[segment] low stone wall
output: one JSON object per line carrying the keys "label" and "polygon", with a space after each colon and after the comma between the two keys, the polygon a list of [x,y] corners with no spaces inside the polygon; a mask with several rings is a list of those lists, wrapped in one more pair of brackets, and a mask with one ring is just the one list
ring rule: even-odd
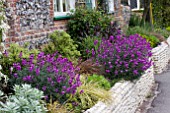
{"label": "low stone wall", "polygon": [[154,83],[153,66],[147,70],[140,78],[140,79],[133,82],[127,81],[119,82],[114,85],[111,89],[110,91],[112,92],[112,99],[110,103],[107,103],[99,102],[94,106],[83,113],[135,113],[135,112],[138,107],[145,99],[150,93],[152,87]]}
{"label": "low stone wall", "polygon": [[159,46],[152,49],[152,59],[154,63],[154,73],[159,74],[166,70],[167,70],[168,66],[168,62],[170,61],[170,36],[167,40],[168,44],[164,42],[160,43],[162,44],[160,45]]}

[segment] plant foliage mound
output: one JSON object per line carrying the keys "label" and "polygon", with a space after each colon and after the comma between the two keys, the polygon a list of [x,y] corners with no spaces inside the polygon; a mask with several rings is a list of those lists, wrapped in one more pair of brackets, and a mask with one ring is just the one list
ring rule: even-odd
{"label": "plant foliage mound", "polygon": [[43,51],[46,53],[51,54],[57,51],[64,57],[68,58],[69,59],[74,59],[80,56],[81,55],[79,51],[77,49],[78,45],[74,43],[75,42],[71,39],[70,35],[63,31],[56,31],[54,32],[49,36],[51,40],[51,42],[43,47]]}
{"label": "plant foliage mound", "polygon": [[[5,103],[0,102],[0,112],[7,113],[45,113],[47,112],[47,108],[45,108],[45,103],[41,100],[43,97],[43,92],[38,90],[38,89],[33,88],[32,89],[30,85],[25,84],[21,86],[17,85],[15,85],[14,88],[15,94],[11,96],[8,97]],[[1,96],[4,94],[0,91],[1,94],[0,95]]]}

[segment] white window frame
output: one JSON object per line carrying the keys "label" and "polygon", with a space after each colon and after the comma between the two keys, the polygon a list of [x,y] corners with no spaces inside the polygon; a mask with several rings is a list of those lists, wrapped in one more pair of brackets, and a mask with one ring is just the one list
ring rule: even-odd
{"label": "white window frame", "polygon": [[[70,13],[70,11],[75,9],[75,0],[67,0],[65,1],[69,2],[70,10],[66,12],[63,12],[62,3],[63,2],[60,2],[60,6],[61,12],[59,12],[55,11],[55,7],[58,7],[54,5],[58,5],[56,3],[57,0],[53,0],[54,13],[54,17],[65,16],[69,13]],[[63,0],[59,0],[61,1]]]}
{"label": "white window frame", "polygon": [[[137,2],[137,8],[130,9],[133,11],[144,10],[144,8],[141,8],[140,5],[140,0],[136,0]],[[129,7],[131,5],[130,2],[132,0],[128,0]]]}
{"label": "white window frame", "polygon": [[109,5],[108,3],[109,7],[108,5],[109,9],[109,12],[107,13],[114,13],[115,9],[114,11],[114,0],[108,0]]}

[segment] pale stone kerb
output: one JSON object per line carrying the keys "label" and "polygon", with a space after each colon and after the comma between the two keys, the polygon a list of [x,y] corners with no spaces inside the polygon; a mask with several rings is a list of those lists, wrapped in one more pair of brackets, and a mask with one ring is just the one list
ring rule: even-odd
{"label": "pale stone kerb", "polygon": [[111,103],[110,104],[106,104],[102,102],[98,102],[96,105],[84,112],[85,113],[134,113],[138,107],[144,100],[148,94],[149,94],[154,83],[153,66],[152,66],[139,78],[141,79],[134,81],[136,82],[125,81],[119,82],[114,85],[110,90],[112,93],[112,99],[113,99]]}
{"label": "pale stone kerb", "polygon": [[168,63],[170,60],[170,45],[169,47],[170,43],[170,36],[167,40],[168,44],[164,42],[161,42],[161,46],[160,44],[159,46],[152,49],[152,60],[154,63],[154,73],[159,74],[168,69]]}

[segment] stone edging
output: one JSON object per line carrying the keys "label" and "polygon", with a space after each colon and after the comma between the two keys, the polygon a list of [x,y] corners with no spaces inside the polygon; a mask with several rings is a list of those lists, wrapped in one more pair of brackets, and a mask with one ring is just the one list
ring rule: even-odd
{"label": "stone edging", "polygon": [[154,63],[154,73],[159,74],[166,70],[167,70],[168,66],[168,62],[170,61],[170,36],[167,40],[167,43],[163,42],[162,41],[160,46],[159,44],[159,46],[152,49],[152,59]]}
{"label": "stone edging", "polygon": [[153,66],[144,72],[146,73],[142,75],[139,80],[134,81],[136,82],[125,81],[116,83],[110,90],[112,94],[112,98],[111,102],[107,104],[102,102],[98,102],[96,105],[84,112],[85,113],[135,113],[135,112],[138,107],[145,99],[149,94],[151,91],[151,89],[154,84]]}

